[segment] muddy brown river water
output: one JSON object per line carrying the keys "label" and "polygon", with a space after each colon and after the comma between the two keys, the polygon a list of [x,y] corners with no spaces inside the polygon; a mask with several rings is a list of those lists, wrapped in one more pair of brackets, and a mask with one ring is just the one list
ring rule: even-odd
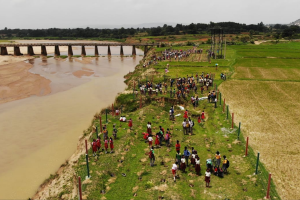
{"label": "muddy brown river water", "polygon": [[[137,49],[137,57],[124,57],[114,56],[110,57],[86,58],[61,59],[49,58],[45,59],[37,58],[23,62],[34,66],[28,71],[37,74],[50,80],[51,93],[44,96],[33,96],[18,100],[0,104],[0,199],[26,199],[33,196],[41,183],[58,169],[61,164],[65,162],[76,149],[77,142],[82,133],[90,124],[94,114],[113,102],[117,94],[123,91],[126,87],[123,76],[133,70],[142,58],[143,52]],[[99,54],[106,54],[107,48],[105,47],[99,47]],[[118,53],[119,47],[111,47],[113,55]],[[131,54],[131,47],[124,47],[125,54]],[[94,50],[87,48],[87,54],[93,54]],[[74,51],[74,55],[80,55],[79,51]]]}

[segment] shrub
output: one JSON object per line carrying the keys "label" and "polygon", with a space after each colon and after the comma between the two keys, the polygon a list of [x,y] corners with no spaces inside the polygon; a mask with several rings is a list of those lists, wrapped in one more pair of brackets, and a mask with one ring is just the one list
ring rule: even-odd
{"label": "shrub", "polygon": [[186,44],[186,46],[195,46],[195,43],[188,41]]}

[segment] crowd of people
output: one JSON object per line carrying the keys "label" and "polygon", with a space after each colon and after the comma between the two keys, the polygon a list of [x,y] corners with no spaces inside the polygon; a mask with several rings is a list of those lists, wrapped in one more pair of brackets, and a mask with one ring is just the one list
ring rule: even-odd
{"label": "crowd of people", "polygon": [[[200,99],[198,96],[198,87],[200,87],[201,93],[205,90],[209,92],[207,97],[209,102],[217,102],[217,95],[216,91],[209,91],[209,87],[213,86],[214,76],[210,73],[203,73],[183,77],[173,78],[169,80],[169,85],[165,82],[154,83],[150,80],[145,83],[139,83],[138,86],[141,95],[156,95],[170,92],[170,97],[180,99],[180,98],[187,99],[189,96],[194,108],[198,107]],[[184,173],[187,167],[194,168],[196,174],[201,176],[201,171],[200,158],[197,151],[193,146],[190,151],[186,146],[182,151],[180,142],[177,140],[175,145],[176,153],[174,162],[171,169],[174,180],[175,182],[178,175],[178,170],[180,170]],[[159,126],[158,130],[153,130],[151,122],[147,122],[146,131],[141,134],[143,134],[143,138],[150,150],[148,154],[150,161],[150,166],[154,168],[155,158],[156,158],[154,149],[165,147],[170,148],[172,135],[170,129],[165,130],[162,126]],[[229,166],[229,162],[226,156],[223,156],[222,167],[221,166],[221,154],[217,151],[214,159],[207,158],[205,168],[205,177],[206,187],[209,187],[210,179],[212,173],[217,176],[222,177],[226,173]],[[152,56],[151,60],[144,64],[145,67],[158,61],[173,59],[180,61],[183,58],[189,57],[191,53],[202,53],[203,50],[190,49],[188,50],[166,50],[162,52],[162,56]],[[114,145],[114,140],[117,139],[117,128],[113,125],[112,137],[109,137],[106,125],[104,125],[102,133],[103,133],[104,148],[102,151],[108,152],[110,147],[110,153],[113,153]],[[189,111],[185,110],[183,114],[183,120],[182,125],[183,131],[183,135],[193,134],[195,124],[189,115]],[[96,156],[97,152],[101,151],[101,141],[99,135],[92,143],[93,156]],[[125,116],[120,116],[120,122],[128,122],[128,126],[131,131],[133,124],[132,119],[127,120]],[[175,120],[174,107],[172,106],[169,111],[169,120]],[[202,114],[198,116],[198,123],[205,122],[205,113],[203,109]],[[226,74],[221,73],[221,79],[226,80]],[[115,112],[117,117],[120,113],[118,108]],[[134,89],[134,94],[138,96],[138,90]],[[168,69],[168,64],[166,69]]]}

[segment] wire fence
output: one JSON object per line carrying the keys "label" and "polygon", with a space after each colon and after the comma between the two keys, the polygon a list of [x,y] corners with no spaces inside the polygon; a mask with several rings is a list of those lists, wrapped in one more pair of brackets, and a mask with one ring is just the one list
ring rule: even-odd
{"label": "wire fence", "polygon": [[[254,173],[256,174],[257,182],[261,184],[262,184],[263,188],[262,189],[267,193],[269,178],[269,173],[263,163],[260,162],[257,155],[249,145],[248,148],[247,159],[249,160]],[[275,200],[281,199],[276,190],[276,186],[271,178],[269,194],[269,199],[277,199]],[[237,130],[237,138],[240,142],[242,146],[246,149],[246,140],[240,128],[236,126]],[[226,99],[225,102],[225,106],[224,113],[230,122],[232,122],[232,113],[230,113],[230,110],[228,105],[226,105]],[[224,105],[224,100],[220,99],[220,105],[222,105],[222,110]]]}

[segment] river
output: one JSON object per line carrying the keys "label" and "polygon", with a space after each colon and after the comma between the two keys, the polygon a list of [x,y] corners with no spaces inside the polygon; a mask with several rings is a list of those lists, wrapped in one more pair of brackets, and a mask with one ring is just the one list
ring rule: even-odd
{"label": "river", "polygon": [[[82,60],[81,58],[63,59],[47,58],[45,59],[37,58],[23,62],[26,64],[31,63],[32,67],[29,72],[40,75],[50,80],[51,93],[44,96],[31,96],[27,98],[0,104],[0,199],[26,199],[32,196],[36,191],[41,183],[58,169],[61,164],[65,162],[76,149],[77,142],[82,133],[90,124],[94,114],[112,103],[118,93],[123,91],[126,87],[123,76],[133,70],[142,58],[143,52],[137,49],[137,57],[125,57],[115,56],[109,57],[87,58]],[[106,54],[108,47],[99,47],[99,54]],[[123,47],[125,55],[131,53],[132,47]],[[112,54],[117,54],[119,51],[119,47],[111,47]],[[86,48],[87,55],[92,55],[94,52],[94,48]],[[74,55],[79,54],[80,49],[74,51]],[[85,71],[87,74],[79,72],[76,76],[77,71]]]}

